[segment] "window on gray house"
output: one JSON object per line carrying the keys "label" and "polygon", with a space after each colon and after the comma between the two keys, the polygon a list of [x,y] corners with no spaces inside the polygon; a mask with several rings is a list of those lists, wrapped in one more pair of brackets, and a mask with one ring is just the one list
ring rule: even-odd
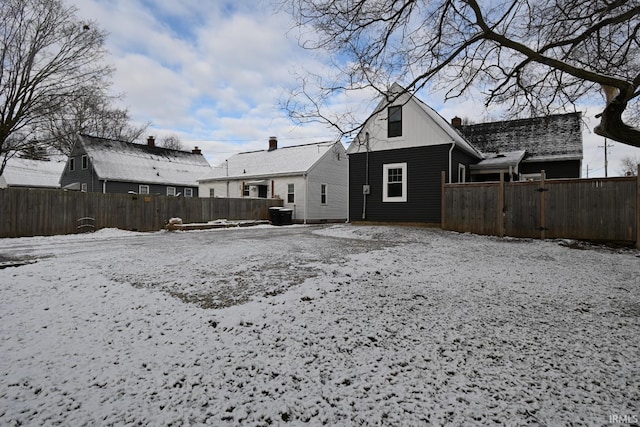
{"label": "window on gray house", "polygon": [[323,205],[327,203],[327,184],[321,184],[321,195],[320,193],[321,199],[321,204],[323,204]]}
{"label": "window on gray house", "polygon": [[176,187],[167,187],[166,191],[166,195],[169,196],[175,196],[176,194]]}
{"label": "window on gray house", "polygon": [[70,172],[75,170],[75,158],[71,157],[69,160],[68,169]]}
{"label": "window on gray house", "polygon": [[294,189],[294,184],[288,184],[287,197],[287,202],[289,203],[293,203],[295,202]]}
{"label": "window on gray house", "polygon": [[149,185],[139,185],[139,194],[149,194]]}
{"label": "window on gray house", "polygon": [[193,195],[193,189],[191,188],[184,188],[184,197],[192,197]]}
{"label": "window on gray house", "polygon": [[82,169],[87,169],[88,167],[88,157],[85,155],[83,155],[81,159],[82,163]]}
{"label": "window on gray house", "polygon": [[388,138],[402,136],[402,106],[392,106],[388,108]]}

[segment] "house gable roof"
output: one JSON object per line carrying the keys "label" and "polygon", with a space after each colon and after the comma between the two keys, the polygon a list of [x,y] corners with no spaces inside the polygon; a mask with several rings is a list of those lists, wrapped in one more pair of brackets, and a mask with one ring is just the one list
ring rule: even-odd
{"label": "house gable roof", "polygon": [[[394,94],[398,97],[391,105],[403,105],[411,108],[417,112],[419,118],[430,124],[430,130],[432,128],[437,140],[426,141],[423,137],[416,139],[409,143],[403,138],[397,138],[400,142],[391,144],[392,140],[386,140],[383,144],[379,144],[370,151],[401,148],[407,148],[411,146],[450,144],[452,143],[475,158],[482,159],[483,155],[459,132],[446,120],[432,108],[414,95],[407,92],[399,83],[394,83],[389,90],[389,94]],[[383,97],[374,110],[376,113],[369,118],[356,138],[350,145],[347,151],[350,154],[359,152],[364,149],[363,144],[358,141],[364,141],[364,135],[367,131],[369,125],[378,119],[378,115],[383,114],[388,101]]]}
{"label": "house gable roof", "polygon": [[200,182],[205,181],[233,179],[241,179],[293,175],[301,175],[310,171],[315,164],[326,154],[334,150],[344,153],[344,149],[339,142],[326,141],[316,143],[278,148],[273,150],[263,150],[239,153],[232,156],[224,162],[212,168],[212,173],[208,176],[199,180]]}
{"label": "house gable roof", "polygon": [[468,125],[462,125],[461,133],[483,153],[500,153],[526,150],[527,155],[523,161],[571,160],[582,159],[583,151],[581,120],[581,112],[523,119]]}
{"label": "house gable roof", "polygon": [[209,174],[211,169],[209,164],[202,154],[201,154],[115,140],[94,137],[86,135],[79,135],[78,142],[82,147],[91,160],[92,165],[99,179],[104,179],[113,181],[132,182],[167,185],[197,186],[198,179]]}
{"label": "house gable roof", "polygon": [[4,169],[1,181],[3,186],[16,187],[49,188],[60,188],[59,181],[66,163],[59,158],[55,158],[48,161],[24,159],[24,158],[13,157],[9,159]]}

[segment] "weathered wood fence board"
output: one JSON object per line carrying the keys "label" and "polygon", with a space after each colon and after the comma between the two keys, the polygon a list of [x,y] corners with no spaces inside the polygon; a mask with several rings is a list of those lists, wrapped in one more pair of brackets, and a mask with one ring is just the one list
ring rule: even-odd
{"label": "weathered wood fence board", "polygon": [[111,194],[72,192],[57,190],[8,188],[0,190],[0,237],[19,237],[41,235],[69,234],[81,231],[79,220],[83,218],[93,218],[94,228],[118,228],[127,230],[146,231],[160,230],[173,217],[181,217],[185,223],[196,222],[206,222],[217,219],[244,220],[269,219],[269,208],[273,206],[282,206],[282,201],[273,199],[238,199],[170,197],[154,195]]}
{"label": "weathered wood fence board", "polygon": [[443,184],[443,208],[442,229],[491,235],[538,238],[566,238],[602,241],[635,242],[640,249],[640,214],[638,205],[640,201],[640,178],[632,177],[613,178],[544,180],[528,182],[500,182],[461,184]]}

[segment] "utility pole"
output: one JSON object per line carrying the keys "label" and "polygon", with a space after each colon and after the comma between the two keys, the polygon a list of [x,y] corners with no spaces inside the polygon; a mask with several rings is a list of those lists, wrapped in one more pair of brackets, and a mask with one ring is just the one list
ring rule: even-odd
{"label": "utility pole", "polygon": [[608,148],[613,147],[613,144],[609,144],[608,145],[607,140],[605,137],[605,141],[604,146],[597,146],[600,147],[604,147],[605,170],[605,177],[608,177]]}

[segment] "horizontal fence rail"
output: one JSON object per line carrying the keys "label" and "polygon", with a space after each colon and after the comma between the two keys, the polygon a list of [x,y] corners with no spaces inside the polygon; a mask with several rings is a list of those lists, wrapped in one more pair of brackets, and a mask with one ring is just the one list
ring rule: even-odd
{"label": "horizontal fence rail", "polygon": [[156,195],[109,194],[40,189],[7,188],[0,190],[0,238],[46,235],[69,234],[104,228],[116,228],[135,231],[154,231],[162,229],[170,218],[179,217],[186,223],[208,222],[217,219],[244,220],[269,220],[269,207],[282,206],[282,200],[270,199],[247,199],[169,197]]}
{"label": "horizontal fence rail", "polygon": [[583,240],[635,243],[640,250],[640,177],[580,179],[562,179],[546,180],[543,173],[541,181],[515,182],[497,182],[458,184],[445,184],[443,177],[442,194],[442,229],[489,235],[534,238],[565,238]]}

